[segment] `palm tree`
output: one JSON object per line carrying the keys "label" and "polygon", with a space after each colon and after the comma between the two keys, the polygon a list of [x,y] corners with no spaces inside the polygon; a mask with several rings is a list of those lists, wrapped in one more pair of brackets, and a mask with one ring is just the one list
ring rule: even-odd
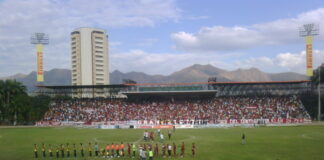
{"label": "palm tree", "polygon": [[1,108],[3,113],[3,118],[6,117],[10,122],[10,118],[11,120],[13,115],[13,121],[15,125],[17,121],[17,113],[19,109],[18,108],[16,104],[16,102],[14,102],[14,98],[17,96],[22,95],[27,95],[26,91],[26,87],[21,84],[23,83],[18,82],[15,80],[8,80],[0,82],[0,97],[2,101],[2,106]]}

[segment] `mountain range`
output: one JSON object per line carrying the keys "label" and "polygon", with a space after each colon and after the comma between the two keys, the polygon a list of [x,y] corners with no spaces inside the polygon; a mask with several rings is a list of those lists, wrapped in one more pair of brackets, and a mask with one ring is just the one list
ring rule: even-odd
{"label": "mountain range", "polygon": [[[173,83],[196,82],[207,82],[209,77],[216,77],[218,82],[243,81],[249,82],[254,81],[277,81],[300,80],[306,80],[309,78],[307,76],[297,73],[293,72],[275,73],[267,73],[263,72],[256,68],[244,69],[239,69],[232,71],[230,71],[218,68],[211,65],[205,65],[195,64],[173,73],[169,75],[151,75],[141,72],[133,72],[123,73],[117,70],[113,71],[110,75],[110,84],[119,84],[123,82],[123,79],[130,79],[135,81],[138,83]],[[71,71],[67,69],[53,69],[49,71],[45,71],[44,77],[45,81],[42,85],[71,85]],[[27,86],[28,92],[33,92],[36,88],[35,89],[36,81],[36,72],[33,71],[27,75],[21,74],[16,74],[12,76],[0,78],[1,79],[15,79],[20,82]]]}

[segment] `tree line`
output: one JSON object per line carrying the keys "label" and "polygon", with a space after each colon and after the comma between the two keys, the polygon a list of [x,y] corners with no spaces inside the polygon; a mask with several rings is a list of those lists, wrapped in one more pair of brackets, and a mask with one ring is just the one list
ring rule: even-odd
{"label": "tree line", "polygon": [[0,125],[25,125],[32,124],[36,121],[40,120],[43,116],[43,115],[48,109],[50,101],[50,97],[41,95],[37,96],[29,96],[27,93],[26,87],[21,83],[14,80],[0,80]]}
{"label": "tree line", "polygon": [[[324,66],[323,64],[313,71],[314,75],[310,77],[310,79],[312,82],[312,83],[316,89],[309,93],[305,93],[300,96],[301,100],[305,107],[308,112],[312,118],[312,119],[317,120],[318,110],[318,88],[317,88],[320,82],[323,86],[324,78]],[[321,116],[321,120],[323,120],[324,104],[324,97],[323,95],[324,93],[321,93]]]}

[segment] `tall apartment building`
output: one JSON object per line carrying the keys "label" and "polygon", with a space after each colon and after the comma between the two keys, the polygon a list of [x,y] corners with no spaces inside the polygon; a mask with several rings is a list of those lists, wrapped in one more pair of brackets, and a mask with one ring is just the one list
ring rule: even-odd
{"label": "tall apartment building", "polygon": [[109,80],[108,57],[108,37],[105,30],[92,28],[81,28],[74,30],[71,34],[71,42],[72,64],[72,85],[104,85],[109,84]]}

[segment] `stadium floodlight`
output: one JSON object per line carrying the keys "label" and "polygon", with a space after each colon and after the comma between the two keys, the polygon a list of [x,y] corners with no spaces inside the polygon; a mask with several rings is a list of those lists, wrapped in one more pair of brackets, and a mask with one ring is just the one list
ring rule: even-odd
{"label": "stadium floodlight", "polygon": [[44,80],[43,63],[43,45],[47,45],[49,42],[49,38],[47,34],[43,33],[34,33],[31,37],[31,44],[35,44],[36,45],[37,61],[37,82],[43,82]]}
{"label": "stadium floodlight", "polygon": [[34,33],[31,37],[31,43],[34,44],[41,44],[45,45],[49,43],[49,39],[48,35],[47,35],[44,33]]}
{"label": "stadium floodlight", "polygon": [[299,33],[301,37],[312,36],[319,35],[319,26],[320,25],[316,24],[310,23],[312,24],[305,24],[299,28]]}
{"label": "stadium floodlight", "polygon": [[299,28],[299,33],[300,37],[305,37],[306,47],[306,75],[309,76],[313,76],[313,63],[312,50],[312,46],[313,36],[319,35],[319,25],[312,23],[310,24],[305,24]]}

